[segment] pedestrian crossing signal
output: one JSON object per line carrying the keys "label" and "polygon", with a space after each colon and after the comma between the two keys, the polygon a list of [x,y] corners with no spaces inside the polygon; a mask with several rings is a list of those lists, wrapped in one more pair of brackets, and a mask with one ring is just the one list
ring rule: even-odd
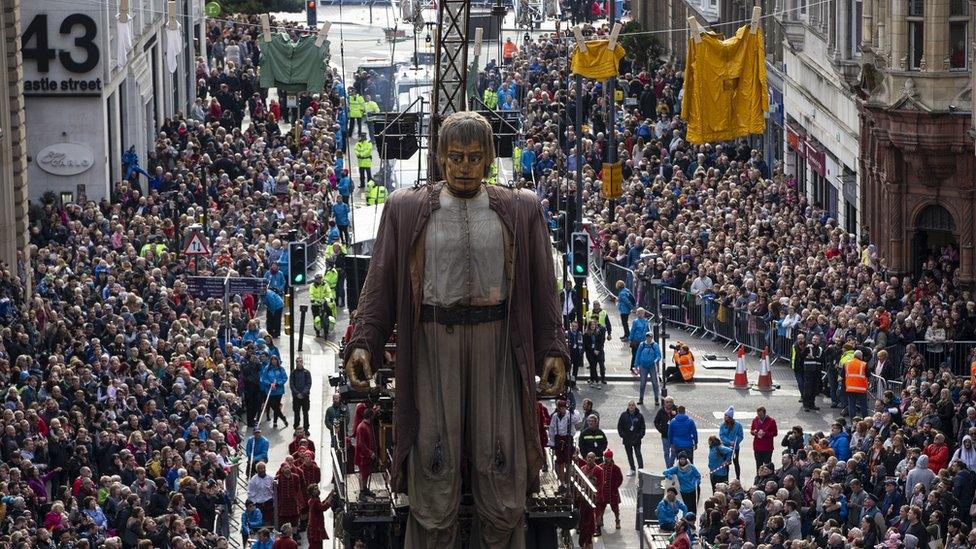
{"label": "pedestrian crossing signal", "polygon": [[315,0],[307,0],[306,3],[307,25],[314,30],[317,25],[317,11],[316,13],[317,1]]}
{"label": "pedestrian crossing signal", "polygon": [[306,246],[304,242],[291,242],[288,249],[289,255],[289,272],[292,285],[301,285],[306,283],[307,273],[307,267]]}
{"label": "pedestrian crossing signal", "polygon": [[573,232],[571,239],[571,271],[573,276],[577,278],[584,278],[588,276],[588,257],[589,237],[586,232]]}

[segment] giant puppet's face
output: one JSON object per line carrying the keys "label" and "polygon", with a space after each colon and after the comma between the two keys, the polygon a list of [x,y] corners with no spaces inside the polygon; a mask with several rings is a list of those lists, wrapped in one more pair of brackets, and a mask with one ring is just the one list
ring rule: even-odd
{"label": "giant puppet's face", "polygon": [[483,146],[475,141],[468,143],[455,142],[445,143],[447,149],[444,158],[443,165],[445,178],[450,189],[460,195],[470,195],[477,191],[488,171],[492,160],[488,151],[484,150]]}

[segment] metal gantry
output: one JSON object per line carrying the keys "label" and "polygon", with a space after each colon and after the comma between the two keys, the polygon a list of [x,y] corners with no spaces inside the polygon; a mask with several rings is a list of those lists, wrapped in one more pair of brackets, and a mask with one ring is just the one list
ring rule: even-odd
{"label": "metal gantry", "polygon": [[434,84],[431,96],[432,105],[430,131],[428,172],[431,182],[440,179],[439,167],[436,161],[437,147],[437,135],[441,122],[447,115],[467,109],[466,90],[468,63],[468,23],[470,11],[470,0],[440,0],[437,4],[437,22],[435,36],[435,69]]}

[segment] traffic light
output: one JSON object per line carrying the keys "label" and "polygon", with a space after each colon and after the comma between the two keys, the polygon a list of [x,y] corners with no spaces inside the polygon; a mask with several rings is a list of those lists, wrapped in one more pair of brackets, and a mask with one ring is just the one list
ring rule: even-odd
{"label": "traffic light", "polygon": [[565,254],[567,247],[566,237],[568,233],[567,226],[567,217],[566,212],[560,211],[557,216],[556,221],[555,233],[556,247],[560,254]]}
{"label": "traffic light", "polygon": [[589,237],[586,232],[573,232],[571,238],[571,273],[574,278],[584,278],[588,276],[588,259]]}
{"label": "traffic light", "polygon": [[306,283],[307,277],[307,268],[306,245],[304,242],[291,242],[288,249],[289,255],[289,269],[290,283],[293,285],[301,285]]}
{"label": "traffic light", "polygon": [[317,4],[317,0],[306,0],[306,6],[307,22],[307,26],[314,29],[317,25],[317,15],[316,10]]}

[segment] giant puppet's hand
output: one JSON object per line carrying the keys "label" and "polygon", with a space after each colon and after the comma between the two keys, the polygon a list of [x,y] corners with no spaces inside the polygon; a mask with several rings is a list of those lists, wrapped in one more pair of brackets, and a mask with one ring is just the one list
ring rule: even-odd
{"label": "giant puppet's hand", "polygon": [[566,372],[566,366],[562,358],[558,357],[548,357],[544,359],[543,370],[538,386],[538,390],[541,396],[558,396],[563,392],[567,375]]}
{"label": "giant puppet's hand", "polygon": [[373,375],[371,364],[371,355],[367,349],[357,348],[352,350],[345,364],[346,375],[353,388],[359,391],[368,391],[374,374]]}

